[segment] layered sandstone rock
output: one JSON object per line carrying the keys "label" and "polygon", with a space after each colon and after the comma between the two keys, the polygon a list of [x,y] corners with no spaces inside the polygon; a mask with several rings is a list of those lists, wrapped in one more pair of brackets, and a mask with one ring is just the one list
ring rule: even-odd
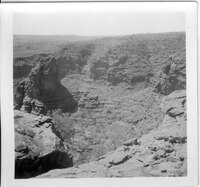
{"label": "layered sandstone rock", "polygon": [[123,146],[114,151],[107,154],[101,157],[96,161],[66,169],[56,169],[37,177],[42,178],[61,177],[65,178],[88,177],[129,177],[144,176],[149,177],[153,176],[160,177],[168,177],[187,176],[187,147],[186,124],[186,92],[182,90],[174,92],[163,99],[161,106],[162,111],[166,113],[163,122],[158,128],[151,131],[147,134],[142,136],[141,138],[135,139],[135,138],[125,142]]}
{"label": "layered sandstone rock", "polygon": [[64,146],[59,134],[56,130],[53,123],[51,117],[41,116],[37,116],[19,111],[15,109],[15,114],[14,118],[15,122],[15,178],[27,178],[35,176],[48,171],[52,169],[60,168],[64,168],[72,166],[73,162],[72,163],[72,158],[68,153]]}
{"label": "layered sandstone rock", "polygon": [[172,58],[172,57],[167,60],[162,67],[154,76],[151,80],[151,83],[155,89],[156,92],[159,92],[165,95],[167,95],[176,90],[186,89],[186,70],[185,57],[183,56],[182,58],[177,60]]}
{"label": "layered sandstone rock", "polygon": [[15,100],[15,108],[20,109],[27,112],[35,114],[45,114],[49,110],[60,108],[64,111],[72,111],[77,107],[77,102],[73,98],[66,88],[61,85],[59,78],[59,69],[55,57],[48,57],[43,59],[37,64],[35,68],[33,68],[27,79],[25,79],[18,85],[16,89]]}

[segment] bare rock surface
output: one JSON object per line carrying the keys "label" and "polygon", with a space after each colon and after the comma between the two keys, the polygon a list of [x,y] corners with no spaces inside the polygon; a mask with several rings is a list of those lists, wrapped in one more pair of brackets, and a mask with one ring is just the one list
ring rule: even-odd
{"label": "bare rock surface", "polygon": [[15,122],[15,178],[29,178],[56,168],[64,168],[72,166],[72,158],[64,147],[63,143],[59,136],[59,133],[55,129],[54,125],[51,118],[46,116],[36,116],[16,110],[15,109],[15,114],[14,118]]}
{"label": "bare rock surface", "polygon": [[165,116],[162,123],[155,129],[137,139],[132,139],[128,141],[124,142],[124,146],[99,158],[95,161],[66,169],[59,169],[53,170],[39,176],[37,178],[43,178],[50,177],[48,178],[60,177],[65,178],[88,177],[129,177],[144,176],[148,177],[152,176],[163,177],[169,176],[173,177],[178,176],[187,176],[187,151],[186,120],[186,94],[185,90],[178,90],[163,98],[161,106],[161,110],[165,112]]}

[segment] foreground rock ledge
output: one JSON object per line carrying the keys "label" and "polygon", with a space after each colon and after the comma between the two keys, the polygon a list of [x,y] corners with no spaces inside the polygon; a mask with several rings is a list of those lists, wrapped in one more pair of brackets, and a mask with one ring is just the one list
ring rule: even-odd
{"label": "foreground rock ledge", "polygon": [[62,141],[59,137],[59,133],[55,130],[51,117],[41,116],[37,116],[16,110],[14,111],[15,115],[14,117],[15,123],[15,178],[27,178],[32,177],[56,168],[65,168],[69,167],[73,165],[72,159],[65,149]]}
{"label": "foreground rock ledge", "polygon": [[150,177],[154,176],[157,177],[178,177],[187,175],[187,147],[186,124],[186,94],[185,90],[182,90],[174,92],[163,99],[161,106],[162,111],[165,112],[165,116],[161,125],[156,129],[138,139],[133,139],[125,142],[123,146],[112,152],[106,155],[101,157],[96,161],[65,169],[59,169],[53,170],[39,176],[37,178],[68,178],[91,177],[137,177],[141,176]]}

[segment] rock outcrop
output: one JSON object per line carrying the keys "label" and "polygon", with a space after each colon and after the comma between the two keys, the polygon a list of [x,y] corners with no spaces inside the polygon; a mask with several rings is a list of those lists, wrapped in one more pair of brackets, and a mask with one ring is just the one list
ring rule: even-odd
{"label": "rock outcrop", "polygon": [[96,161],[66,169],[59,169],[53,170],[39,176],[37,178],[57,178],[61,177],[66,178],[89,177],[137,177],[141,176],[150,177],[154,176],[157,177],[170,177],[187,176],[187,146],[186,123],[186,94],[185,90],[178,90],[163,98],[161,106],[161,109],[165,114],[163,121],[158,128],[153,130],[137,139],[135,138],[125,142],[123,146],[114,151],[107,154],[101,157]]}
{"label": "rock outcrop", "polygon": [[96,109],[99,105],[100,104],[98,100],[98,95],[93,95],[89,92],[85,92],[80,99],[78,105],[80,108],[91,109]]}
{"label": "rock outcrop", "polygon": [[72,166],[73,162],[72,163],[72,158],[68,153],[64,146],[59,134],[56,130],[53,123],[51,118],[46,116],[37,116],[19,111],[15,109],[15,114],[14,118],[15,122],[15,178],[27,178],[35,176],[48,171],[52,169],[61,168],[66,168]]}
{"label": "rock outcrop", "polygon": [[151,83],[155,89],[156,92],[159,92],[165,95],[167,95],[176,90],[186,89],[186,69],[185,56],[181,57],[183,58],[177,60],[172,58],[172,57],[167,60],[162,67],[155,75],[151,80]]}
{"label": "rock outcrop", "polygon": [[77,103],[73,98],[66,88],[61,85],[59,78],[59,69],[55,57],[48,57],[43,59],[37,64],[35,68],[33,68],[27,79],[25,79],[18,85],[16,89],[15,100],[15,108],[24,111],[35,114],[44,114],[48,111],[54,109],[60,108],[64,111],[72,111],[76,109]]}

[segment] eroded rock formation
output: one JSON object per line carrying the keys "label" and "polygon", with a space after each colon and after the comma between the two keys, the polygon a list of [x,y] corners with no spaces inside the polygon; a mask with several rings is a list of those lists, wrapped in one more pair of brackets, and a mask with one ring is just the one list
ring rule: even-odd
{"label": "eroded rock formation", "polygon": [[48,57],[43,59],[37,64],[35,68],[33,68],[27,79],[25,79],[18,85],[16,89],[15,100],[15,108],[24,111],[35,114],[45,114],[49,110],[60,108],[64,111],[72,111],[76,109],[77,103],[73,98],[66,88],[61,85],[59,78],[59,69],[55,57]]}
{"label": "eroded rock formation", "polygon": [[155,91],[158,92],[163,93],[161,94],[167,95],[176,90],[186,89],[186,66],[184,57],[178,60],[174,59],[171,57],[166,61],[160,70],[155,75],[151,80],[152,85],[155,87]]}
{"label": "eroded rock formation", "polygon": [[27,178],[35,176],[48,171],[52,169],[60,168],[64,168],[72,166],[73,162],[72,163],[72,158],[64,147],[63,143],[58,132],[55,128],[50,117],[42,116],[37,116],[19,111],[15,109],[15,118],[14,116],[15,124],[15,178]]}
{"label": "eroded rock formation", "polygon": [[173,176],[171,177],[180,176],[187,176],[187,152],[186,119],[186,94],[185,90],[178,90],[163,98],[161,106],[161,109],[165,114],[163,121],[158,128],[151,131],[147,134],[138,139],[132,139],[124,143],[124,145],[116,150],[101,157],[96,161],[66,169],[59,169],[50,171],[37,177],[41,178],[47,178],[61,177],[65,178],[88,177],[129,177],[144,176],[148,177],[155,176],[160,177]]}

